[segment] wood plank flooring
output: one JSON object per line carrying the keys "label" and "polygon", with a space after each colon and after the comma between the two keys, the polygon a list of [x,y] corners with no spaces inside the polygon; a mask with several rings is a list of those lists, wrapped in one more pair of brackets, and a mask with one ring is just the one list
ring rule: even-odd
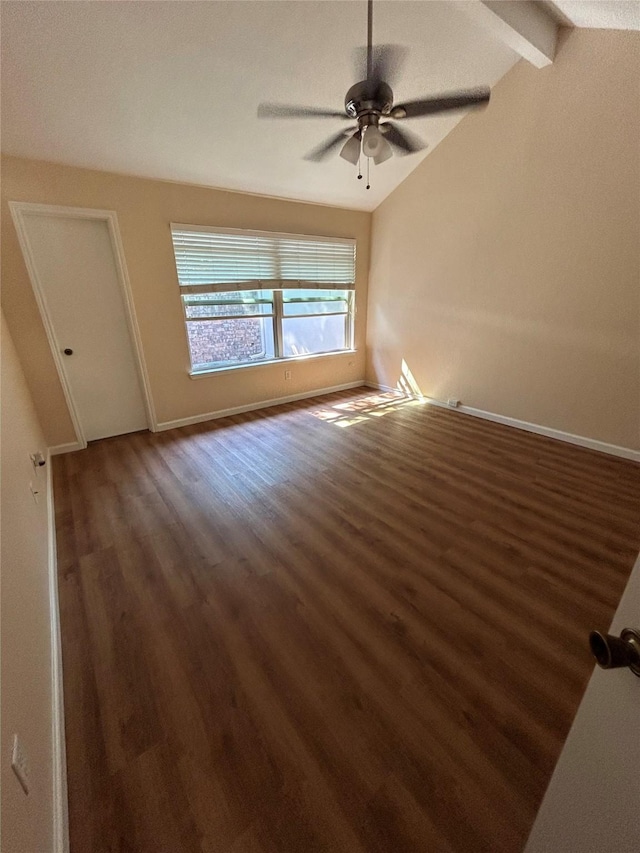
{"label": "wood plank flooring", "polygon": [[162,433],[141,433],[92,443],[87,450],[54,459],[72,853],[289,853],[387,851],[520,852],[593,666],[586,643],[589,629],[607,629],[640,545],[640,465],[466,416],[362,389]]}

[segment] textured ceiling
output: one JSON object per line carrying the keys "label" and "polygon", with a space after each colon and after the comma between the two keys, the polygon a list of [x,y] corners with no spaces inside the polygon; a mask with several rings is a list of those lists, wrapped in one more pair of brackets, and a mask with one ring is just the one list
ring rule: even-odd
{"label": "textured ceiling", "polygon": [[554,0],[553,4],[574,26],[587,28],[633,30],[640,30],[640,0]]}
{"label": "textured ceiling", "polygon": [[[120,2],[2,2],[2,148],[5,153],[99,169],[372,210],[415,168],[425,153],[396,158],[372,169],[370,191],[356,177],[356,170],[337,156],[322,164],[308,163],[302,155],[344,125],[326,119],[258,121],[255,110],[262,99],[342,109],[345,91],[354,82],[353,49],[366,41],[366,2],[356,2]],[[479,84],[494,85],[520,57],[473,22],[459,2],[380,2],[375,4],[374,40],[406,45],[411,52],[395,88],[396,101]],[[433,149],[463,116],[458,113],[406,122]]]}

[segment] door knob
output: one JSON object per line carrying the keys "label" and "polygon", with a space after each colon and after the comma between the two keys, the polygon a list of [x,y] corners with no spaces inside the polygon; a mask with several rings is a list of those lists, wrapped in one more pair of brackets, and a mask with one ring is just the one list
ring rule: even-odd
{"label": "door knob", "polygon": [[627,666],[636,676],[640,677],[640,631],[634,629],[626,628],[621,633],[619,638],[615,636],[594,631],[590,633],[589,642],[591,650],[600,668],[609,669]]}
{"label": "door knob", "polygon": [[70,348],[65,348],[63,351],[65,355],[69,356],[73,354],[73,350]]}

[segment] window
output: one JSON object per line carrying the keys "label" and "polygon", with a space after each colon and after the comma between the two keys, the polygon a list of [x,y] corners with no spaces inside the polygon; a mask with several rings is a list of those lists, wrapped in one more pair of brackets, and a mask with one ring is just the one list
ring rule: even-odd
{"label": "window", "polygon": [[192,370],[196,372],[324,353],[332,353],[353,349],[353,333],[355,264],[355,241],[176,225],[172,225],[172,236],[190,353]]}

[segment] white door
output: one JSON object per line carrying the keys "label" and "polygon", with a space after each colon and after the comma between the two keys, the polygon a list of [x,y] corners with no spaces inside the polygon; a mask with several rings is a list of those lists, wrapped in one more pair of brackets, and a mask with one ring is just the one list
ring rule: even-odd
{"label": "white door", "polygon": [[131,337],[108,223],[104,220],[32,213],[23,211],[24,232],[57,347],[79,421],[86,441],[145,429],[148,424],[135,353]]}
{"label": "white door", "polygon": [[[627,669],[604,670],[597,667],[591,678],[539,811],[524,853],[638,853],[640,849],[640,680]],[[608,633],[618,636],[624,628],[640,629],[640,557],[635,566]],[[606,631],[607,626],[593,626],[594,630]]]}

